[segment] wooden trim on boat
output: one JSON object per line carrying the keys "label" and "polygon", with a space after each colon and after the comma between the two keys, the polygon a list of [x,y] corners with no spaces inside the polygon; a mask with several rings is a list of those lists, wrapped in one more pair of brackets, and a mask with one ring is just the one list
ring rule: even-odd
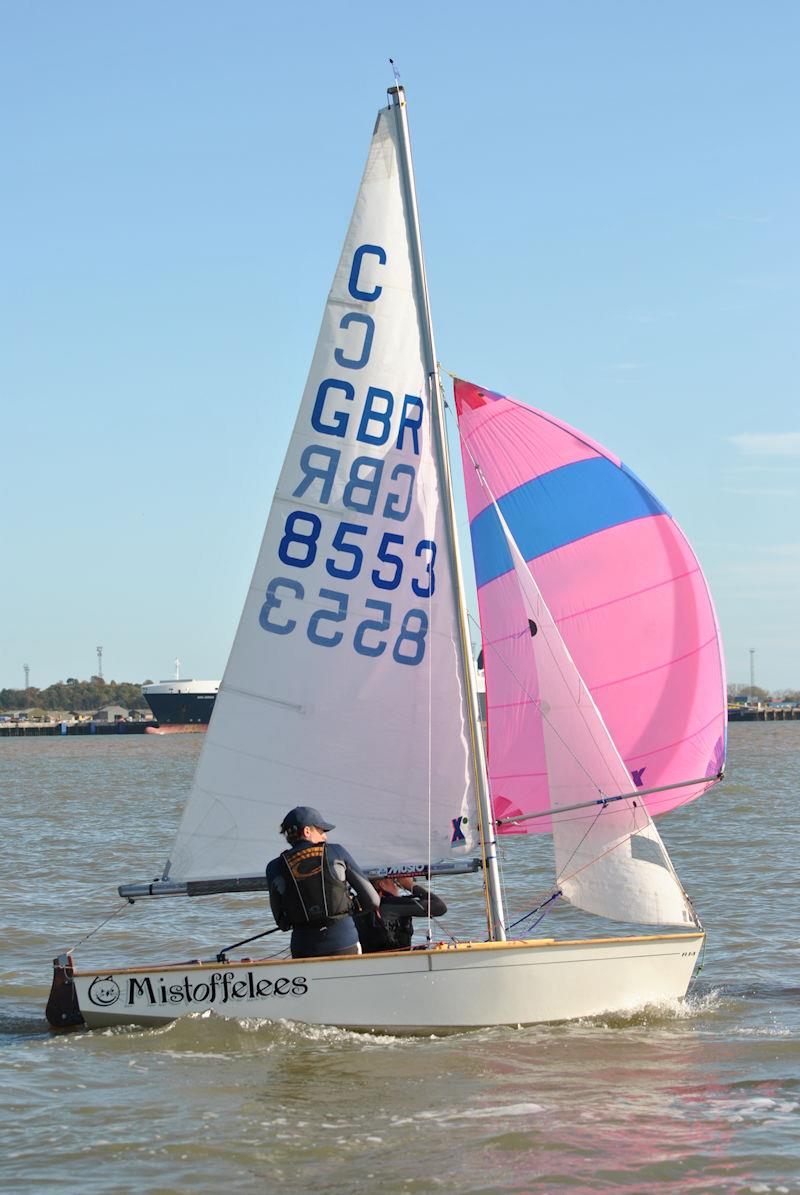
{"label": "wooden trim on boat", "polygon": [[289,964],[313,965],[322,962],[334,962],[405,956],[428,956],[462,952],[500,951],[523,948],[555,948],[682,940],[691,941],[705,938],[705,931],[694,931],[689,933],[673,933],[557,940],[552,938],[526,939],[486,942],[440,943],[426,948],[365,954],[322,956],[292,959],[282,958],[250,959],[225,962],[194,960],[160,965],[156,964],[131,967],[105,967],[88,970],[73,970],[74,977],[82,977],[109,974],[117,975],[158,972],[162,973],[191,970],[250,969],[255,966],[285,967]]}

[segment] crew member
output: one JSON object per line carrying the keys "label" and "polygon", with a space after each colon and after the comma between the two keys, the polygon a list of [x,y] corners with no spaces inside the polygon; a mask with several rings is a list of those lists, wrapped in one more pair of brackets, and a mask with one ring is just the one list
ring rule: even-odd
{"label": "crew member", "polygon": [[447,913],[447,906],[442,899],[408,877],[375,879],[374,883],[380,895],[380,910],[365,909],[356,916],[356,923],[363,953],[410,949],[414,930],[412,917],[439,917]]}
{"label": "crew member", "polygon": [[362,953],[352,912],[351,888],[355,891],[360,907],[367,909],[378,908],[380,898],[347,851],[340,845],[327,842],[327,832],[335,827],[324,820],[318,810],[310,807],[295,807],[285,816],[280,828],[290,847],[267,865],[266,872],[271,907],[276,923],[281,930],[292,930],[291,951],[293,958]]}

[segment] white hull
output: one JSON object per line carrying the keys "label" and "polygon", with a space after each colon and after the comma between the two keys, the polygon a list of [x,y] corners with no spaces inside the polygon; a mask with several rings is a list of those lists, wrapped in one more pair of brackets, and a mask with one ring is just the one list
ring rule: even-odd
{"label": "white hull", "polygon": [[195,964],[72,973],[82,1017],[90,1028],[122,1024],[155,1025],[209,1010],[229,1018],[281,1019],[347,1028],[408,1033],[457,1030],[496,1025],[522,1025],[578,1019],[684,998],[705,936],[701,932],[557,942],[552,939],[445,946],[399,953],[317,959]]}

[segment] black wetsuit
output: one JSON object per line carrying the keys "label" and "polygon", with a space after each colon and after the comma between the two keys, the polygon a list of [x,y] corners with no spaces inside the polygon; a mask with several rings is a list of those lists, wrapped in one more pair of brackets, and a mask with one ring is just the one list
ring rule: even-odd
{"label": "black wetsuit", "polygon": [[413,932],[413,917],[428,917],[430,908],[430,917],[440,917],[446,913],[447,907],[443,900],[420,885],[415,884],[410,893],[402,895],[382,894],[379,913],[373,910],[362,911],[355,918],[363,953],[407,949],[411,947]]}

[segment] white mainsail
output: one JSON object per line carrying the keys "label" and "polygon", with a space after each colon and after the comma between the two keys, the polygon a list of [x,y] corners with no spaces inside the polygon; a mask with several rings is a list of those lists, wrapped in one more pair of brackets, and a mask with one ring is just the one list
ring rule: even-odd
{"label": "white mainsail", "polygon": [[641,799],[616,800],[611,804],[557,814],[560,808],[630,792],[631,778],[585,683],[579,673],[539,589],[497,504],[493,504],[508,546],[531,635],[525,635],[535,658],[550,798],[557,887],[571,904],[588,912],[614,920],[659,925],[688,925],[696,921],[658,832]]}
{"label": "white mainsail", "polygon": [[398,164],[398,131],[389,109],[380,111],[358,197],[330,294],[309,376],[243,611],[165,878],[176,881],[254,875],[284,846],[277,829],[285,811],[298,804],[319,807],[364,868],[413,863],[451,863],[475,851],[477,822],[464,667],[460,656],[457,605],[439,502],[440,484],[432,448],[421,325],[409,246],[408,215]]}

